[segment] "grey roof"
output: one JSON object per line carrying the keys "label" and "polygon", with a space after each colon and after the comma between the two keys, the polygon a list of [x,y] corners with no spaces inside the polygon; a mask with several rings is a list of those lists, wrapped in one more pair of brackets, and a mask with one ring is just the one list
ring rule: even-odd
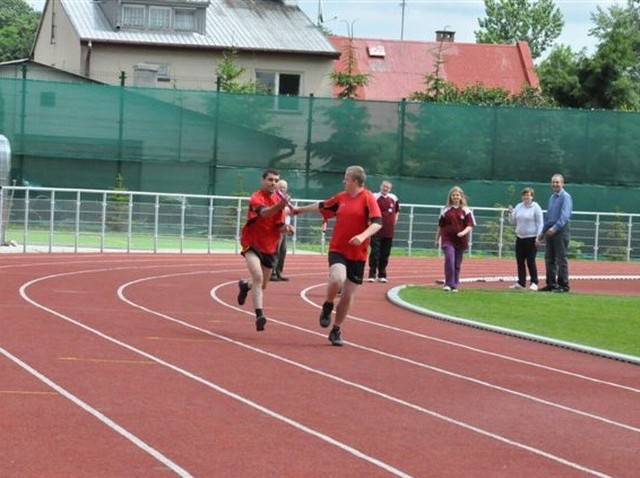
{"label": "grey roof", "polygon": [[61,0],[62,5],[81,40],[88,41],[96,41],[192,48],[234,48],[238,50],[254,50],[268,52],[292,52],[337,57],[339,53],[324,35],[311,21],[298,6],[285,5],[281,0],[212,0],[207,9],[206,30],[204,34],[185,32],[159,32],[122,30],[116,31],[110,24],[96,1],[92,0]]}

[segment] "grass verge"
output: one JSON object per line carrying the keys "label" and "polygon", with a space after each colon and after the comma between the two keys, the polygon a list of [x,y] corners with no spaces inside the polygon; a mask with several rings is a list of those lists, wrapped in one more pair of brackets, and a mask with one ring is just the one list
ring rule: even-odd
{"label": "grass verge", "polygon": [[445,314],[492,325],[623,354],[640,357],[640,297],[582,294],[525,293],[514,291],[503,291],[472,289],[466,289],[458,294],[444,293],[440,287],[409,286],[402,289],[399,294],[402,299],[414,305]]}

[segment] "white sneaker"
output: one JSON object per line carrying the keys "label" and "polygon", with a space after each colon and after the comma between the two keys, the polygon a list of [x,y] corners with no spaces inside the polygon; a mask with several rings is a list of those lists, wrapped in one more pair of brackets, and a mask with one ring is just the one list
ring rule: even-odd
{"label": "white sneaker", "polygon": [[508,288],[513,289],[523,289],[524,287],[518,283],[516,283],[512,285]]}
{"label": "white sneaker", "polygon": [[532,283],[529,288],[532,291],[538,291],[538,285],[534,283]]}
{"label": "white sneaker", "polygon": [[367,281],[371,283],[376,281],[376,279],[372,277],[369,277]]}
{"label": "white sneaker", "polygon": [[387,278],[383,277],[381,278],[380,279],[379,277],[378,282],[382,283],[386,283],[388,282]]}
{"label": "white sneaker", "polygon": [[449,292],[453,289],[449,286],[445,285],[443,288],[443,291],[448,292]]}
{"label": "white sneaker", "polygon": [[452,288],[451,291],[453,293],[457,293],[459,290],[456,288]]}

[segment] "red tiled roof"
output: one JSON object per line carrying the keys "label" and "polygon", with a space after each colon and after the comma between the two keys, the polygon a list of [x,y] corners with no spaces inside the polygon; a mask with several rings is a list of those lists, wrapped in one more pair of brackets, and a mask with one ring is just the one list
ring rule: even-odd
{"label": "red tiled roof", "polygon": [[[439,76],[459,87],[481,83],[488,87],[500,87],[512,93],[520,92],[525,85],[538,87],[538,81],[527,42],[509,45],[460,43],[448,41],[440,42],[424,42],[353,38],[353,42],[356,64],[354,73],[371,73],[370,81],[365,87],[358,90],[358,99],[396,101],[407,97],[413,92],[425,90],[425,75],[435,73],[437,66],[437,59],[440,57]],[[329,40],[342,55],[336,62],[335,71],[345,71],[345,50],[351,40],[347,37],[330,36]],[[368,53],[371,48],[384,51],[384,56],[372,56]],[[334,88],[335,95],[340,89]]]}

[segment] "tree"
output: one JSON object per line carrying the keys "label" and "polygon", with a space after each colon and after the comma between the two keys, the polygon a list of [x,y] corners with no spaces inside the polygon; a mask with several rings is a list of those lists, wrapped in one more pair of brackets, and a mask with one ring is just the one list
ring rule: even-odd
{"label": "tree", "polygon": [[542,90],[549,96],[553,97],[560,106],[578,108],[627,110],[640,111],[640,0],[629,0],[626,7],[614,5],[605,10],[598,7],[596,13],[591,15],[595,25],[590,34],[598,38],[597,48],[592,57],[588,57],[584,50],[577,53],[571,51],[570,47],[561,45],[555,48],[547,58],[537,68]]}
{"label": "tree", "polygon": [[341,72],[332,72],[330,76],[335,85],[341,88],[341,90],[338,94],[338,97],[344,99],[349,98],[354,100],[357,96],[357,91],[359,87],[365,86],[370,81],[370,74],[360,74],[356,72],[356,64],[355,53],[353,45],[353,38],[349,36],[349,42],[344,51],[346,61],[345,70]]}
{"label": "tree", "polygon": [[541,90],[547,95],[555,100],[557,104],[563,107],[578,108],[584,107],[588,100],[580,80],[582,68],[587,60],[584,50],[577,53],[573,52],[570,46],[560,45],[555,47],[546,59],[537,66],[536,70],[539,78]]}
{"label": "tree", "polygon": [[0,61],[8,61],[26,58],[29,56],[35,37],[36,30],[39,22],[40,14],[36,12],[23,0],[3,0],[0,4]]}
{"label": "tree", "polygon": [[592,17],[596,25],[590,32],[600,40],[595,54],[585,65],[581,73],[581,81],[586,94],[589,98],[587,106],[593,108],[632,110],[640,110],[640,0],[628,0],[627,7],[613,5],[606,11],[599,7]]}
{"label": "tree", "polygon": [[560,35],[564,24],[563,16],[552,0],[484,0],[486,17],[478,20],[480,28],[475,34],[477,43],[514,44],[520,41],[527,41],[529,45],[533,59],[539,58],[545,50],[547,50]]}

